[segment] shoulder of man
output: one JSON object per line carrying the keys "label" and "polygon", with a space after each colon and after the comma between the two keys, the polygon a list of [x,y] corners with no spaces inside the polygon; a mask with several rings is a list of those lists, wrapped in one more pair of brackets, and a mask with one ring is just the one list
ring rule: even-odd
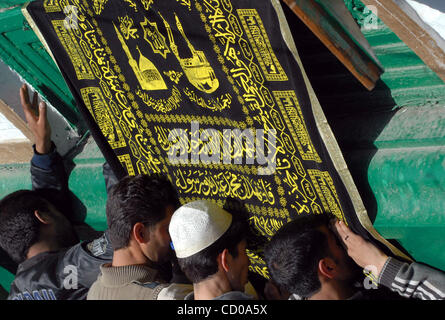
{"label": "shoulder of man", "polygon": [[20,264],[15,278],[12,284],[8,298],[10,300],[58,300],[83,299],[86,297],[87,289],[76,282],[76,280],[70,272],[60,266],[66,251],[60,251],[58,252],[46,252],[27,260]]}
{"label": "shoulder of man", "polygon": [[160,291],[157,299],[160,300],[184,300],[186,296],[192,292],[193,292],[193,284],[186,284],[172,283]]}
{"label": "shoulder of man", "polygon": [[66,250],[58,266],[58,272],[65,274],[69,272],[76,274],[79,284],[88,288],[96,281],[100,271],[100,266],[111,261],[112,257],[108,252],[108,241],[104,234],[103,236],[89,243],[80,243]]}
{"label": "shoulder of man", "polygon": [[254,298],[250,295],[247,294],[243,292],[237,291],[231,291],[226,293],[225,293],[222,295],[213,299],[214,300],[254,300]]}
{"label": "shoulder of man", "polygon": [[[46,252],[25,261],[19,265],[15,279],[12,285],[8,299],[31,300],[85,299],[87,290],[97,278],[102,264],[111,261],[111,257],[104,253],[101,255],[100,244],[105,241],[102,237],[98,239],[97,247],[93,249],[86,248],[87,244],[80,243],[69,248],[55,252]],[[38,281],[34,280],[38,277]]]}
{"label": "shoulder of man", "polygon": [[111,261],[113,256],[113,250],[109,236],[109,232],[107,229],[101,236],[93,240],[88,242],[84,242],[83,245],[88,254],[100,259],[107,261]]}
{"label": "shoulder of man", "polygon": [[132,283],[141,287],[146,288],[149,292],[148,294],[151,296],[152,300],[183,300],[186,295],[193,291],[193,285],[191,284],[164,283],[161,283],[156,281],[143,283],[138,281],[133,281]]}

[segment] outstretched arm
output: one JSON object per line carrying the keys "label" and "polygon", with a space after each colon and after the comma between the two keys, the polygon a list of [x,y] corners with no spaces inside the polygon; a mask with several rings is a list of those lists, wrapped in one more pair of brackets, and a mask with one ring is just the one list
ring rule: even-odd
{"label": "outstretched arm", "polygon": [[29,98],[28,87],[24,84],[20,89],[20,96],[21,102],[27,123],[34,136],[35,140],[35,147],[36,151],[40,154],[46,154],[50,152],[51,146],[51,129],[47,117],[47,107],[46,103],[42,101],[38,105],[38,96],[37,92],[34,92],[32,102]]}
{"label": "outstretched arm", "polygon": [[445,300],[445,273],[416,262],[410,263],[402,262],[395,258],[386,256],[380,249],[353,232],[342,222],[336,222],[335,227],[344,244],[347,249],[348,254],[360,267],[365,268],[371,266],[379,283],[398,293],[402,296],[410,298],[412,297],[427,300]]}
{"label": "outstretched arm", "polygon": [[[29,98],[28,87],[24,84],[20,89],[20,94],[21,102],[28,125],[33,133],[35,139],[34,150],[34,155],[31,161],[31,177],[33,190],[41,190],[46,196],[51,197],[52,193],[51,190],[57,190],[58,203],[65,204],[71,203],[68,186],[68,176],[65,169],[62,158],[57,151],[55,145],[51,140],[51,128],[47,118],[47,105],[43,102],[38,103],[38,95],[34,92],[32,102]],[[107,262],[111,261],[113,252],[107,231],[98,238],[91,242],[85,243],[85,248],[90,255]],[[112,173],[111,168],[108,168],[106,177],[108,178],[110,187],[114,183],[116,179]],[[94,274],[93,281],[97,278],[97,274]],[[89,259],[84,262],[89,264]]]}
{"label": "outstretched arm", "polygon": [[33,190],[42,189],[55,189],[61,191],[68,191],[68,179],[61,156],[57,153],[55,145],[51,140],[51,128],[47,118],[47,106],[45,102],[38,103],[38,95],[35,91],[31,101],[27,86],[23,85],[20,89],[20,97],[22,106],[28,126],[34,135],[34,155],[31,161],[31,177]]}

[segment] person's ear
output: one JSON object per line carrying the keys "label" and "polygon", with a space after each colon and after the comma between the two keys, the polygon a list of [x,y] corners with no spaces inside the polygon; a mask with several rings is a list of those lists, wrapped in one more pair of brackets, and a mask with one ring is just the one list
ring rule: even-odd
{"label": "person's ear", "polygon": [[324,258],[319,261],[318,270],[323,276],[329,279],[333,279],[335,277],[337,265],[334,260],[328,257],[327,257],[325,258]]}
{"label": "person's ear", "polygon": [[47,213],[37,210],[35,210],[34,213],[35,217],[43,224],[47,225],[51,223],[51,221],[49,215]]}
{"label": "person's ear", "polygon": [[228,272],[230,268],[229,265],[229,255],[228,249],[224,249],[223,252],[218,255],[218,261],[222,268],[225,272]]}
{"label": "person's ear", "polygon": [[139,222],[137,222],[133,227],[132,234],[135,240],[139,243],[146,243],[148,242],[150,238],[149,236],[149,232],[147,232],[147,228],[143,223]]}

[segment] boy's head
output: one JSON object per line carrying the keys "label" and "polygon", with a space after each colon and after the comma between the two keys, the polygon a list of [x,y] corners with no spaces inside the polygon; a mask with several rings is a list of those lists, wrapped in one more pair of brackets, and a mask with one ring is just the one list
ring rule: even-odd
{"label": "boy's head", "polygon": [[334,232],[331,230],[329,216],[324,215],[312,215],[296,219],[283,226],[272,238],[265,248],[265,258],[272,279],[279,287],[297,295],[308,298],[319,291],[322,285],[320,279],[330,279],[338,281],[352,281],[357,275],[358,270]]}
{"label": "boy's head", "polygon": [[115,250],[126,248],[132,245],[138,246],[145,256],[153,262],[161,262],[166,259],[169,251],[170,237],[168,233],[168,226],[172,215],[174,211],[179,205],[179,201],[177,193],[170,181],[165,177],[157,175],[138,175],[136,176],[127,176],[116,184],[109,192],[106,208],[107,219],[111,243]]}
{"label": "boy's head", "polygon": [[[60,248],[71,246],[79,242],[79,240],[71,224],[68,220],[55,206],[42,196],[43,191],[19,190],[4,197],[0,202],[0,245],[10,256],[16,263],[20,263],[27,259],[28,252],[31,246],[40,241],[46,241]],[[57,193],[56,189],[51,191],[53,195]]]}
{"label": "boy's head", "polygon": [[244,291],[244,287],[247,282],[249,260],[246,253],[247,222],[245,220],[237,219],[228,212],[209,201],[194,201],[179,208],[173,215],[169,229],[173,244],[180,267],[193,283],[198,283],[211,277],[218,272],[222,272],[226,275],[232,289],[238,291]]}

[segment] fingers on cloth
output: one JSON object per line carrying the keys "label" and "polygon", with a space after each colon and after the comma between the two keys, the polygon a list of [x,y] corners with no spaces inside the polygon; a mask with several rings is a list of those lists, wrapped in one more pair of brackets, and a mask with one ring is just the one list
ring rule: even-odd
{"label": "fingers on cloth", "polygon": [[335,223],[335,226],[339,236],[343,239],[349,234],[349,228],[346,227],[344,222],[340,221],[339,221]]}
{"label": "fingers on cloth", "polygon": [[341,221],[339,223],[339,228],[341,232],[341,234],[345,236],[347,235],[351,236],[350,235],[354,234],[346,224],[345,222]]}

